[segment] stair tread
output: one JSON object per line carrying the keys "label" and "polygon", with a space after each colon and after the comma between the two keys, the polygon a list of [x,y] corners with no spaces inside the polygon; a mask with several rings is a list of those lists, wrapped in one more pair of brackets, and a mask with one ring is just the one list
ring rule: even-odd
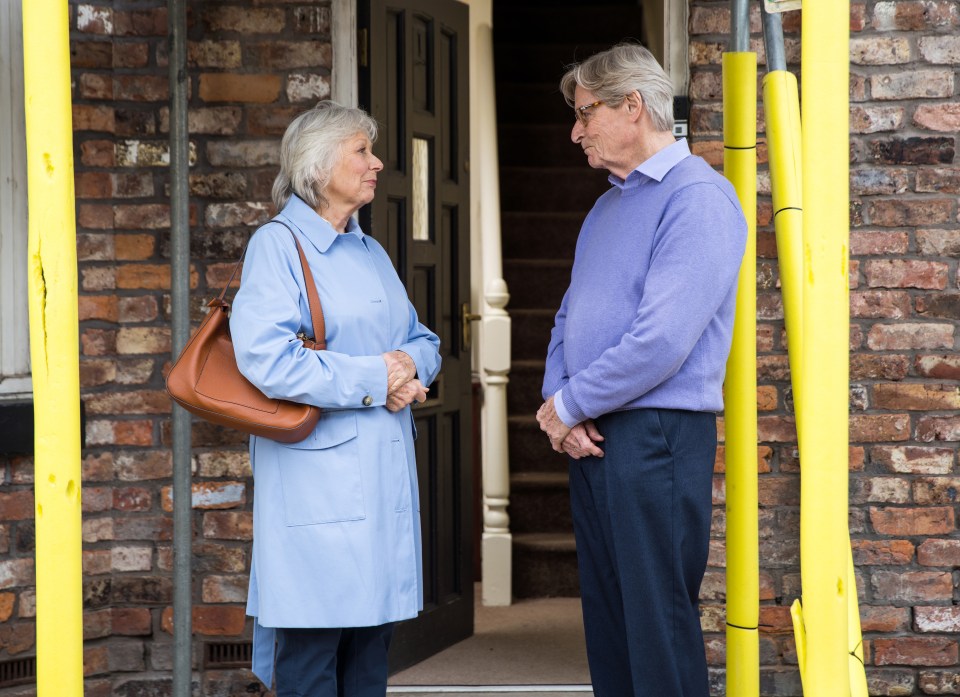
{"label": "stair tread", "polygon": [[576,552],[576,544],[574,535],[571,531],[570,533],[519,533],[512,536],[513,544],[519,547],[547,551]]}
{"label": "stair tread", "polygon": [[543,472],[517,472],[511,473],[510,479],[511,487],[532,488],[550,487],[557,488],[569,488],[569,478],[566,472]]}

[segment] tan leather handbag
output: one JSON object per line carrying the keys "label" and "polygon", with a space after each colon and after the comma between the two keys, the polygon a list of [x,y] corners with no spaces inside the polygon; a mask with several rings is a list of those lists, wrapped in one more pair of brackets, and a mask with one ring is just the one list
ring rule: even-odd
{"label": "tan leather handbag", "polygon": [[[320,407],[267,397],[241,374],[237,365],[229,329],[230,304],[224,297],[243,260],[242,256],[221,294],[209,303],[208,315],[182,351],[166,377],[166,389],[173,399],[186,410],[210,422],[286,443],[300,442],[312,432],[320,416]],[[306,256],[293,231],[279,220],[274,220],[289,229],[297,247],[304,275],[315,340],[299,337],[307,349],[324,350],[326,346],[323,311]]]}

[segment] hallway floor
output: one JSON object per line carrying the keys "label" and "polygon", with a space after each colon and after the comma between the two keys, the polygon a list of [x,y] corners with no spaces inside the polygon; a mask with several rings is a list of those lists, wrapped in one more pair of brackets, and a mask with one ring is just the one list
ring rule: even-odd
{"label": "hallway floor", "polygon": [[508,607],[482,607],[477,584],[475,635],[414,666],[391,677],[389,693],[417,697],[440,694],[479,697],[507,694],[543,697],[587,697],[592,694],[587,663],[579,598],[548,598],[519,601]]}

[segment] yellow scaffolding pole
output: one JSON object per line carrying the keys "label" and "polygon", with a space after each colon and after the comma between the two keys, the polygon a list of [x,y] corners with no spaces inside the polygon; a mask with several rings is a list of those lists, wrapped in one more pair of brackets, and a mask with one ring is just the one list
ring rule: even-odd
{"label": "yellow scaffolding pole", "polygon": [[[763,79],[763,89],[769,165],[780,274],[788,348],[798,433],[804,430],[800,416],[803,411],[803,368],[806,357],[802,355],[803,317],[803,272],[801,132],[797,83],[794,75],[784,70],[770,71]],[[866,697],[867,689],[853,562],[848,543],[848,560],[851,591],[848,595],[848,648],[850,672],[850,693],[852,697]],[[792,612],[801,678],[806,668],[806,651],[802,607],[796,602]]]}
{"label": "yellow scaffolding pole", "polygon": [[[848,622],[851,593],[856,594],[855,581],[850,572],[849,548],[848,529],[848,462],[849,298],[848,275],[849,203],[848,160],[849,0],[817,0],[804,4],[802,19],[803,227],[802,356],[817,356],[816,370],[802,370],[799,420],[803,425],[799,435],[802,464],[801,489],[801,540],[802,620],[806,638],[803,680],[805,694],[815,697],[836,695],[839,687],[849,690]],[[815,406],[809,397],[816,394]]]}
{"label": "yellow scaffolding pole", "polygon": [[727,694],[733,697],[754,697],[759,694],[759,587],[756,362],[756,87],[757,73],[755,52],[736,52],[723,53],[724,174],[734,185],[747,221],[748,237],[739,277],[732,346],[726,369],[724,421],[725,429],[726,512]]}
{"label": "yellow scaffolding pole", "polygon": [[39,697],[82,697],[83,690],[81,530],[81,457],[77,275],[68,8],[66,0],[23,0],[24,83],[29,203],[29,253],[28,286],[35,429],[37,680]]}

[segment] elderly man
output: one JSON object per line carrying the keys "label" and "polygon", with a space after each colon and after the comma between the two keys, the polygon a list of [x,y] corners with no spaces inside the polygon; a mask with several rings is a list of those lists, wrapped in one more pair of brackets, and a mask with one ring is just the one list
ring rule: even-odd
{"label": "elderly man", "polygon": [[707,560],[711,513],[711,478],[716,449],[716,413],[723,408],[722,386],[731,340],[737,277],[745,247],[746,223],[732,186],[672,135],[673,85],[649,52],[639,45],[620,44],[569,69],[560,87],[576,118],[570,137],[582,147],[591,167],[609,170],[611,186],[585,218],[577,243],[571,281],[556,318],[548,350],[539,422],[555,450],[569,454],[571,495],[589,663],[596,697],[707,697],[708,677],[697,599]]}

